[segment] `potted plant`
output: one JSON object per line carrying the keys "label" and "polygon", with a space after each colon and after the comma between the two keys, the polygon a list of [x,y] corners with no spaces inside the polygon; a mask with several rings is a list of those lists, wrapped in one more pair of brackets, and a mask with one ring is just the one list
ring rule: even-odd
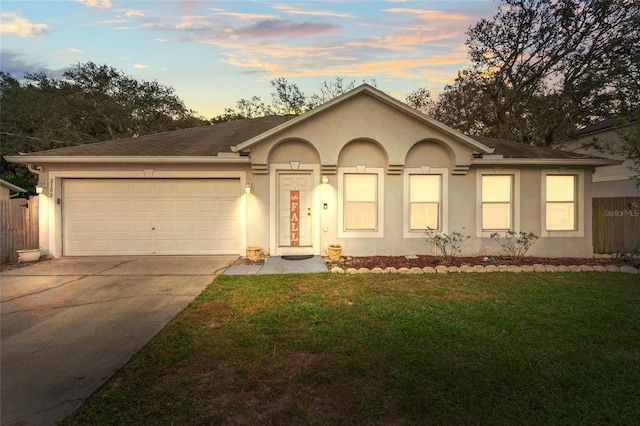
{"label": "potted plant", "polygon": [[248,260],[255,261],[259,260],[261,247],[259,246],[247,246],[246,251]]}
{"label": "potted plant", "polygon": [[340,258],[342,250],[342,246],[338,244],[332,244],[328,246],[328,254],[329,258],[332,262],[336,262],[340,260]]}

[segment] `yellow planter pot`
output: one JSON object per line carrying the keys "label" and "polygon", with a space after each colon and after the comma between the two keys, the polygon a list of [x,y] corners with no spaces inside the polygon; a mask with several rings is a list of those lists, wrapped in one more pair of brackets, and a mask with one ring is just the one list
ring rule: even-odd
{"label": "yellow planter pot", "polygon": [[334,262],[339,261],[341,255],[342,249],[342,247],[330,247],[332,246],[328,247],[328,251],[329,259]]}
{"label": "yellow planter pot", "polygon": [[259,246],[248,246],[246,250],[248,260],[254,261],[259,260],[261,247]]}

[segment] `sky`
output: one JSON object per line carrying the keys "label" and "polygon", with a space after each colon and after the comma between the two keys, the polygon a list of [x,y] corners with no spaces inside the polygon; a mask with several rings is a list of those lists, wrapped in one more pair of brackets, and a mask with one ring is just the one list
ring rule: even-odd
{"label": "sky", "polygon": [[400,100],[413,91],[426,86],[435,96],[456,77],[457,71],[469,65],[465,42],[467,29],[483,18],[491,19],[500,3],[486,0],[376,1],[296,1],[66,0],[0,0],[0,69],[20,79],[24,72],[45,71],[48,75],[59,77],[63,71],[73,65],[90,61],[111,66],[137,79],[157,82],[173,87],[186,106],[208,119],[223,113],[226,107],[235,107],[237,100],[258,96],[266,103],[271,104],[271,80],[283,77],[309,95],[319,92],[321,83],[341,77],[347,82],[373,82],[381,90]]}

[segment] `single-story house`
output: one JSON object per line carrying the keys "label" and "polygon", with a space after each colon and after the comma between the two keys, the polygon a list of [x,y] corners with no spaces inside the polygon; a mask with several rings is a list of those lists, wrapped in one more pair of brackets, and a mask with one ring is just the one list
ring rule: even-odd
{"label": "single-story house", "polygon": [[[7,181],[0,179],[0,200],[4,200],[9,199],[18,194],[28,192],[24,189]],[[15,194],[10,194],[13,192]]]}
{"label": "single-story house", "polygon": [[247,246],[258,246],[271,255],[324,254],[329,244],[340,243],[347,255],[399,255],[435,253],[423,238],[427,226],[446,234],[457,230],[472,237],[462,245],[464,255],[503,253],[489,235],[510,229],[535,233],[542,236],[529,252],[535,256],[592,256],[591,213],[593,168],[620,162],[482,137],[470,137],[441,124],[369,85],[363,85],[300,116],[271,116],[9,157],[9,161],[27,164],[47,186],[41,195],[41,246],[53,256],[101,255],[244,254]]}

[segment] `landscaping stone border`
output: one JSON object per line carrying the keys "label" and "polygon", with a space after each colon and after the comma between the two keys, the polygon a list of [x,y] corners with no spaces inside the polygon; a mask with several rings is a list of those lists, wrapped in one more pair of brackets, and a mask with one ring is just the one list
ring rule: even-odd
{"label": "landscaping stone border", "polygon": [[384,268],[375,267],[370,270],[367,268],[343,268],[336,266],[330,270],[331,273],[344,274],[364,274],[368,273],[379,274],[437,274],[460,273],[483,273],[506,272],[516,273],[527,272],[618,272],[632,274],[636,274],[640,273],[640,269],[630,266],[616,266],[612,265],[604,266],[578,265],[560,266],[535,264],[518,266],[512,265],[486,265],[476,265],[472,266],[468,265],[464,265],[460,267],[452,266],[439,265],[434,268],[429,266],[422,268],[417,267],[409,268],[403,267],[399,268],[391,267]]}

